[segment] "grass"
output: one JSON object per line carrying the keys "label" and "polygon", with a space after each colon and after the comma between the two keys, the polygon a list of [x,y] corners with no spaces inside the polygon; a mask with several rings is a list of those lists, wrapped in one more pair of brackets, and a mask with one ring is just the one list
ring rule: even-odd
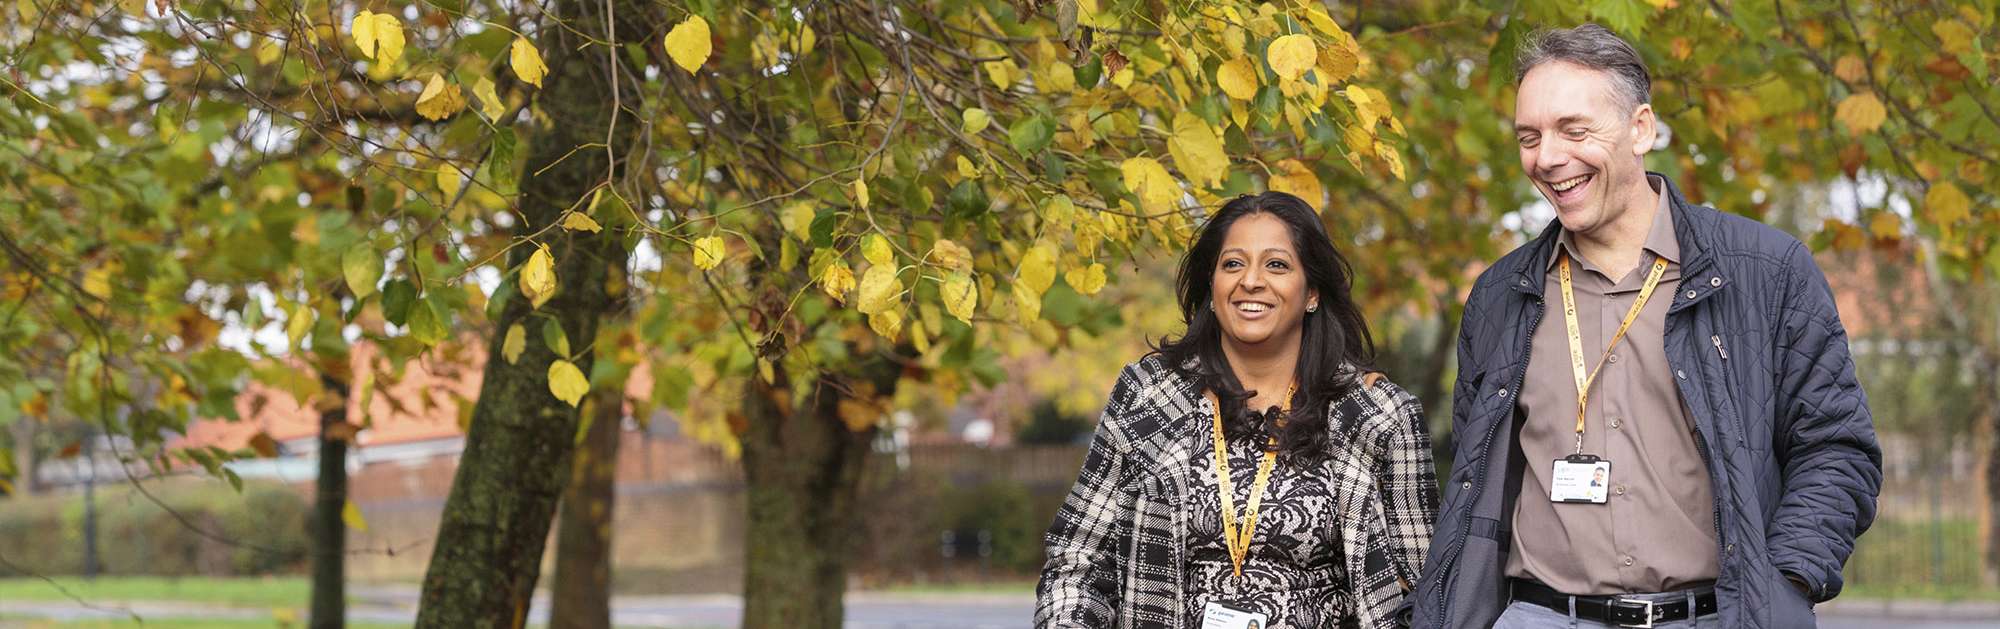
{"label": "grass", "polygon": [[1967,519],[1955,519],[1932,522],[1883,519],[1877,521],[1858,541],[1855,551],[1844,569],[1846,584],[1842,597],[1950,600],[2000,600],[2000,591],[1981,587],[1982,558],[1977,550],[1982,547],[1977,522]]}
{"label": "grass", "polygon": [[73,577],[57,577],[53,579],[60,589],[43,580],[27,578],[0,579],[0,601],[68,601],[76,599],[98,603],[144,601],[178,602],[237,607],[302,607],[309,603],[309,582],[305,577],[228,578],[190,577],[186,578],[121,576],[100,578],[88,581]]}
{"label": "grass", "polygon": [[[91,620],[59,621],[43,620],[0,614],[0,620],[22,629],[138,629],[294,629],[304,627],[303,620],[285,624],[274,619],[264,620],[173,619],[146,619],[142,622],[129,619],[115,620]],[[386,629],[402,625],[373,623],[359,623],[350,621],[345,626],[356,629]]]}

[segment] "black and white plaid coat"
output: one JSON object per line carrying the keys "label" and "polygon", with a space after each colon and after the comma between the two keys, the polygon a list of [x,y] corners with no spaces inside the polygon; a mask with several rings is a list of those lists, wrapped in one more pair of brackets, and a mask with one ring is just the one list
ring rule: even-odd
{"label": "black and white plaid coat", "polygon": [[[1192,476],[1186,471],[1209,455],[1203,399],[1194,384],[1152,354],[1122,370],[1075,484],[1045,538],[1047,559],[1037,588],[1037,629],[1198,629],[1198,619],[1183,618],[1188,524],[1182,506]],[[1392,627],[1408,585],[1417,581],[1438,509],[1436,475],[1421,406],[1412,395],[1384,379],[1360,388],[1329,405],[1337,520],[1326,525],[1337,527],[1350,578],[1352,614],[1362,628]]]}

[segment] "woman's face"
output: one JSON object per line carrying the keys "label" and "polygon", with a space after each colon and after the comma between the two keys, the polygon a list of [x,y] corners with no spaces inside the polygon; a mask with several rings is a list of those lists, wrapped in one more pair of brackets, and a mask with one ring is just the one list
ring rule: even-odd
{"label": "woman's face", "polygon": [[1282,220],[1271,214],[1259,212],[1241,217],[1230,226],[1212,277],[1211,303],[1227,343],[1243,346],[1256,346],[1270,341],[1298,343],[1307,309],[1317,305],[1318,293],[1308,288],[1307,277],[1299,262],[1290,230]]}

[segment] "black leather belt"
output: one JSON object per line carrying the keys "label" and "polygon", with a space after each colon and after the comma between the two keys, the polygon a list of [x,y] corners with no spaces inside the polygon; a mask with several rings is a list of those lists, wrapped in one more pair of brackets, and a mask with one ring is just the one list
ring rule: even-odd
{"label": "black leather belt", "polygon": [[1518,579],[1512,581],[1512,599],[1545,607],[1565,615],[1570,613],[1570,601],[1574,598],[1576,618],[1624,627],[1652,627],[1654,623],[1678,621],[1715,613],[1717,609],[1716,597],[1712,587],[1694,588],[1694,610],[1689,610],[1686,595],[1666,600],[1641,600],[1617,596],[1574,596],[1558,592],[1538,582]]}

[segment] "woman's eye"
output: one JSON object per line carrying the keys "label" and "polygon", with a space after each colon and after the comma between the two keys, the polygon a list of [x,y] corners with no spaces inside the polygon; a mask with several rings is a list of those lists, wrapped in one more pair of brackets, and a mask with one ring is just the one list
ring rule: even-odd
{"label": "woman's eye", "polygon": [[1222,264],[1222,268],[1227,269],[1234,269],[1242,265],[1240,261],[1231,259],[1233,260],[1225,260]]}
{"label": "woman's eye", "polygon": [[1286,262],[1279,260],[1274,260],[1266,264],[1268,268],[1281,270],[1289,268],[1289,266]]}

